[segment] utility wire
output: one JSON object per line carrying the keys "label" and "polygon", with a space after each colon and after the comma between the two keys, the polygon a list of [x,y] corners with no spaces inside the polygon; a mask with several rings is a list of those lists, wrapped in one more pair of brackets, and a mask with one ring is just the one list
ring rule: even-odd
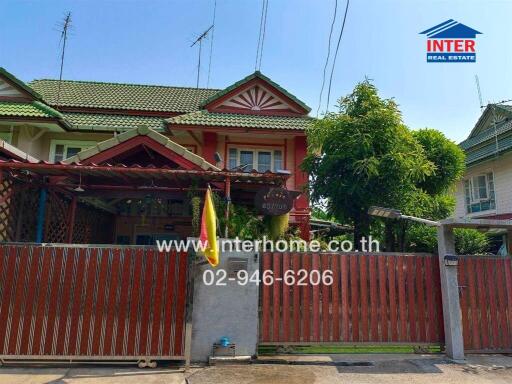
{"label": "utility wire", "polygon": [[261,43],[259,59],[258,71],[259,70],[261,69],[261,64],[263,53],[264,44],[266,31],[267,18],[268,6],[268,0],[265,0],[265,5],[266,3],[265,10],[263,24],[263,29]]}
{"label": "utility wire", "polygon": [[322,97],[325,84],[326,77],[326,73],[329,60],[331,51],[331,43],[333,31],[336,19],[337,14],[338,0],[335,0],[335,4],[332,22],[329,35],[328,44],[327,56],[323,72],[322,82],[319,99],[319,102],[316,115],[318,118],[320,108],[322,103]]}
{"label": "utility wire", "polygon": [[209,88],[210,80],[211,66],[213,49],[214,35],[215,28],[216,12],[217,0],[214,1],[213,21],[212,23],[213,27],[211,33],[210,49],[209,56],[208,74],[207,79],[207,88]]}
{"label": "utility wire", "polygon": [[328,111],[329,109],[330,98],[332,82],[335,66],[339,48],[343,33],[346,21],[349,6],[350,0],[347,0],[344,16],[339,36],[336,49],[334,56],[333,61],[330,77],[328,90],[327,101],[327,106],[326,110]]}
{"label": "utility wire", "polygon": [[256,55],[255,64],[255,71],[257,70],[258,64],[259,55],[260,49],[261,39],[263,24],[264,13],[265,5],[265,1],[267,0],[262,0],[262,9],[260,19],[260,25],[258,39]]}
{"label": "utility wire", "polygon": [[255,65],[255,71],[259,70],[259,67],[261,67],[261,56],[263,48],[263,44],[265,32],[266,16],[266,12],[268,5],[268,0],[262,0],[262,9],[260,19],[260,26],[258,39],[256,56]]}

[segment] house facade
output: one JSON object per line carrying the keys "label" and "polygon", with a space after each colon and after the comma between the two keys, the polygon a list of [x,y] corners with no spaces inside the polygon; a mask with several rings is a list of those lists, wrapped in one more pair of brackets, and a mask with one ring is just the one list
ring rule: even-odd
{"label": "house facade", "polygon": [[[284,187],[295,195],[289,223],[299,227],[303,238],[309,238],[310,207],[303,190],[308,176],[299,169],[306,154],[306,130],[313,122],[307,105],[258,71],[224,89],[212,89],[43,79],[25,83],[4,69],[0,69],[0,161],[1,189],[0,212],[4,221],[0,226],[1,241],[94,242],[143,245],[153,243],[155,236],[165,238],[184,238],[191,235],[190,194],[202,192],[209,184],[232,204],[252,205],[256,193],[263,188]],[[22,218],[27,210],[32,210],[30,218]],[[96,237],[91,234],[102,226]]]}
{"label": "house facade", "polygon": [[460,147],[465,151],[467,168],[463,180],[456,185],[456,217],[469,218],[512,219],[512,106],[506,105],[492,104],[486,107],[478,121],[466,140],[460,143]]}

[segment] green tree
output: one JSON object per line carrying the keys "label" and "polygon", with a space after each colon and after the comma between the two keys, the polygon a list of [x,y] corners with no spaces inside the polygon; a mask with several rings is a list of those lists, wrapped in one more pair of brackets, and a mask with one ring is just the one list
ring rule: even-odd
{"label": "green tree", "polygon": [[[413,136],[423,148],[428,160],[434,164],[434,171],[416,184],[416,190],[402,200],[402,205],[398,207],[405,213],[410,215],[427,218],[434,220],[440,220],[448,217],[453,213],[455,206],[455,198],[453,192],[453,185],[462,178],[465,168],[465,155],[462,149],[442,133],[434,129],[429,128],[413,131]],[[412,224],[408,222],[400,222],[397,226],[395,243],[391,245],[392,250],[405,251],[410,243],[414,242],[415,230],[409,230]],[[466,238],[473,236],[478,243],[479,233],[469,232]]]}
{"label": "green tree", "polygon": [[302,166],[311,175],[310,194],[313,202],[326,201],[327,212],[341,222],[351,222],[354,227],[354,240],[357,246],[361,237],[368,235],[370,222],[367,212],[370,206],[377,205],[392,207],[400,206],[404,196],[409,195],[417,189],[416,185],[431,175],[435,167],[427,158],[423,148],[403,123],[396,103],[391,99],[383,99],[379,97],[377,89],[368,79],[356,85],[351,94],[339,100],[339,112],[328,114],[314,125],[308,132],[309,153]]}

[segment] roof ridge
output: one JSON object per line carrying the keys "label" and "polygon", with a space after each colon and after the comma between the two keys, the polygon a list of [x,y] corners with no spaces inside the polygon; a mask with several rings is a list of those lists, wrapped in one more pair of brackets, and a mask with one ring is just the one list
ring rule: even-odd
{"label": "roof ridge", "polygon": [[36,82],[46,81],[55,82],[59,82],[59,81],[71,83],[75,83],[98,84],[116,85],[131,86],[137,86],[139,87],[144,86],[148,87],[171,88],[176,89],[199,90],[216,91],[220,91],[223,89],[211,88],[203,88],[180,86],[162,85],[152,84],[130,83],[106,82],[101,81],[85,80],[66,80],[50,79],[45,78],[41,79],[35,79],[31,80],[28,84],[32,84]]}

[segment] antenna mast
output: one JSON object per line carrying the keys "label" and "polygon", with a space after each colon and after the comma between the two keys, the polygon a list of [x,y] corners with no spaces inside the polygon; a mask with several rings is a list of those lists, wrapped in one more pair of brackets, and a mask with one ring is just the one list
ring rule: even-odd
{"label": "antenna mast", "polygon": [[480,86],[479,79],[478,75],[475,75],[475,80],[478,94],[480,106],[480,109],[483,110],[484,108],[481,91]]}
{"label": "antenna mast", "polygon": [[198,43],[199,43],[199,51],[198,60],[197,73],[196,88],[199,88],[200,71],[201,63],[201,62],[202,40],[205,39],[210,30],[212,30],[213,26],[212,24],[208,29],[201,34],[192,44],[191,47],[192,47]]}
{"label": "antenna mast", "polygon": [[61,58],[58,89],[57,100],[57,104],[59,104],[60,99],[61,83],[62,79],[64,62],[65,56],[66,44],[69,30],[71,26],[71,12],[68,12],[64,18],[61,27],[61,44],[62,42]]}

